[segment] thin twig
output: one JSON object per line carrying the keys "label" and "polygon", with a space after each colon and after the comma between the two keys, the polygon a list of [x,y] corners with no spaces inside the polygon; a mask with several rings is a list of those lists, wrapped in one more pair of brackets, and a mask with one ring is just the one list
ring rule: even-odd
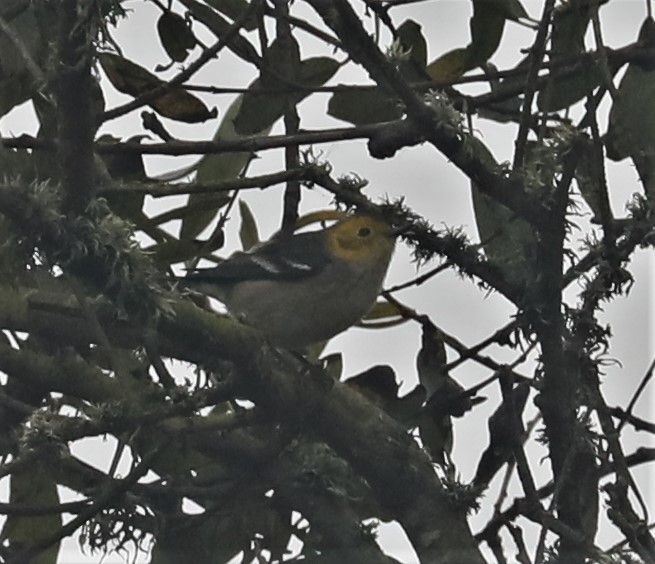
{"label": "thin twig", "polygon": [[503,400],[508,405],[508,413],[511,424],[511,437],[508,438],[511,442],[519,478],[527,500],[531,508],[541,507],[534,479],[523,446],[521,434],[522,424],[521,418],[515,406],[515,396],[512,385],[513,379],[509,370],[505,370],[499,379]]}
{"label": "thin twig", "polygon": [[524,185],[517,179],[507,178],[499,169],[464,147],[469,137],[456,128],[440,124],[441,118],[438,111],[426,102],[425,98],[411,87],[398,70],[384,55],[363,27],[360,19],[346,0],[307,0],[343,42],[344,46],[357,62],[362,65],[374,80],[381,86],[394,92],[404,105],[409,119],[426,140],[449,159],[452,163],[480,186],[480,190],[530,222],[539,225],[545,220],[542,202],[528,196]]}
{"label": "thin twig", "polygon": [[[299,61],[299,48],[292,34],[289,19],[289,5],[288,0],[274,0],[277,40],[283,48],[285,59],[282,72],[285,79],[297,84],[298,80],[297,72]],[[281,230],[288,233],[292,232],[299,216],[299,209],[301,194],[301,183],[296,179],[288,179],[283,200],[284,205]],[[283,118],[286,135],[293,135],[298,133],[300,126],[300,119],[296,105],[292,97],[287,95]],[[300,167],[299,144],[290,144],[285,147],[285,168],[291,171]]]}
{"label": "thin twig", "polygon": [[650,422],[628,413],[623,409],[619,407],[614,407],[609,410],[611,415],[621,420],[621,422],[626,422],[631,424],[636,431],[644,431],[655,435],[655,423]]}
{"label": "thin twig", "polygon": [[163,444],[149,452],[125,479],[116,482],[97,497],[91,506],[87,507],[74,518],[58,530],[37,541],[31,546],[14,557],[7,560],[7,564],[18,564],[30,561],[49,547],[74,533],[77,529],[102,510],[118,499],[138,482],[150,469],[153,462],[169,445]]}
{"label": "thin twig", "polygon": [[[341,43],[335,37],[316,27],[307,21],[290,15],[284,15],[283,18],[295,27],[303,31],[320,39],[328,44],[332,45],[337,48],[342,48]],[[279,17],[276,13],[274,9],[264,4],[263,10],[266,15],[271,16]]]}
{"label": "thin twig", "polygon": [[545,511],[542,511],[536,514],[529,512],[526,516],[536,522],[541,524],[561,537],[570,541],[596,560],[600,564],[613,564],[613,560],[580,533]]}
{"label": "thin twig", "polygon": [[[337,128],[328,130],[313,131],[301,130],[298,134],[288,135],[256,136],[245,136],[239,139],[210,141],[178,141],[167,143],[158,143],[144,144],[130,141],[122,143],[99,143],[95,146],[100,154],[119,154],[123,153],[136,154],[186,155],[191,154],[210,154],[230,152],[239,152],[281,148],[291,145],[303,145],[357,139],[368,138],[384,129],[388,124],[375,124],[364,126]],[[3,144],[15,148],[36,148],[47,147],[47,145],[24,137],[16,140],[2,140]]]}
{"label": "thin twig", "polygon": [[159,353],[156,336],[154,332],[150,332],[145,335],[144,342],[144,347],[149,360],[157,375],[160,383],[164,388],[169,390],[174,388],[176,384],[175,380],[166,367]]}
{"label": "thin twig", "polygon": [[527,551],[524,539],[522,529],[518,526],[514,526],[508,523],[507,528],[515,543],[518,552],[516,556],[517,561],[521,564],[531,564]]}
{"label": "thin twig", "polygon": [[609,92],[614,102],[618,101],[618,92],[613,82],[613,78],[614,72],[611,71],[606,47],[603,40],[599,12],[600,2],[597,1],[591,10],[591,18],[595,43],[597,51],[600,55],[599,59],[599,63],[602,74],[604,85]]}
{"label": "thin twig", "polygon": [[447,364],[444,370],[451,370],[455,368],[465,361],[469,359],[492,344],[499,344],[503,341],[508,338],[508,336],[516,327],[516,322],[512,321],[504,326],[497,330],[491,335],[477,344],[470,347],[455,360]]}
{"label": "thin twig", "polygon": [[[617,477],[614,487],[608,490],[611,499],[610,506],[612,513],[624,535],[629,539],[632,547],[644,558],[648,549],[644,547],[640,537],[644,533],[635,526],[635,522],[641,521],[634,511],[628,497],[628,486],[632,489],[643,515],[643,521],[647,521],[649,512],[642,495],[629,469],[623,449],[619,439],[619,435],[612,421],[610,411],[604,399],[598,383],[595,382],[587,388],[592,392],[593,406],[597,413],[602,430],[614,463],[614,467]],[[645,542],[655,544],[651,536],[647,534]]]}
{"label": "thin twig", "polygon": [[595,96],[589,96],[587,104],[587,110],[588,122],[592,135],[592,145],[593,157],[590,164],[594,173],[591,180],[594,184],[594,189],[597,201],[597,205],[600,216],[599,219],[603,228],[604,242],[608,250],[614,248],[616,239],[614,218],[612,214],[606,175],[604,153],[603,154],[604,143],[601,138],[600,131],[597,119],[597,101]]}
{"label": "thin twig", "polygon": [[[415,320],[422,325],[428,325],[434,330],[438,331],[447,345],[456,350],[459,354],[464,354],[469,349],[462,342],[439,327],[425,314],[420,314],[416,311],[400,302],[394,296],[382,291],[382,296],[399,309],[399,313],[404,317]],[[477,354],[473,354],[470,358],[482,365],[495,371],[504,370],[511,373],[515,379],[523,381],[529,378],[514,372],[506,366],[500,364],[488,357]],[[499,377],[497,375],[493,375],[490,382]]]}
{"label": "thin twig", "polygon": [[518,171],[523,165],[526,143],[532,117],[532,105],[535,94],[537,90],[536,83],[541,65],[545,52],[552,12],[555,0],[546,0],[534,43],[531,49],[530,58],[530,63],[524,91],[524,99],[519,129],[515,143],[515,151],[513,165],[513,170]]}
{"label": "thin twig", "polygon": [[632,411],[636,403],[653,376],[655,369],[655,358],[654,358],[647,370],[631,399],[625,411],[626,418],[621,420],[616,430],[619,435],[628,419],[628,417],[632,417]]}
{"label": "thin twig", "polygon": [[[498,497],[494,505],[494,516],[497,516],[501,514],[501,507],[508,494],[508,489],[510,482],[510,480],[516,464],[514,458],[508,462],[506,470],[499,493]],[[529,421],[526,427],[526,430],[523,434],[522,439],[523,444],[526,443],[535,427],[542,419],[540,414],[539,414]],[[537,493],[541,499],[541,489]]]}
{"label": "thin twig", "polygon": [[384,291],[388,293],[393,293],[410,287],[419,286],[426,282],[438,274],[452,267],[454,265],[449,259],[442,264],[411,280],[391,287]]}

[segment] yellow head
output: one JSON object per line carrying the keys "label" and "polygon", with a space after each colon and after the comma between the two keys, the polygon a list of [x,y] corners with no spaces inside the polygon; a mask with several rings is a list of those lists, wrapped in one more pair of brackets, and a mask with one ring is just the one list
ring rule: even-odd
{"label": "yellow head", "polygon": [[387,265],[393,253],[395,245],[395,234],[390,225],[380,219],[364,215],[354,215],[345,218],[331,227],[327,231],[329,251],[338,258],[345,261],[361,264],[371,263]]}

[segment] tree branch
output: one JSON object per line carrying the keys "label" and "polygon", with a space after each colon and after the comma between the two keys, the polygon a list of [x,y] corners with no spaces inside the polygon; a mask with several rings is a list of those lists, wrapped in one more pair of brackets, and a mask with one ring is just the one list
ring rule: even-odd
{"label": "tree branch", "polygon": [[90,7],[81,0],[62,0],[59,10],[58,50],[59,62],[55,84],[55,100],[57,111],[57,156],[60,164],[62,186],[65,194],[63,209],[76,215],[84,210],[96,191],[95,169],[93,159],[93,140],[97,124],[92,111],[93,91],[92,93],[93,80],[91,74],[91,43],[95,29]]}
{"label": "tree branch", "polygon": [[[175,305],[175,315],[161,318],[158,329],[162,354],[196,363],[221,358],[234,362],[241,370],[242,388],[253,401],[284,419],[291,419],[315,429],[334,450],[348,461],[371,485],[379,501],[403,526],[422,559],[431,562],[484,562],[475,547],[463,515],[451,505],[426,455],[398,423],[347,386],[334,382],[329,375],[314,373],[309,376],[299,367],[296,360],[287,358],[282,371],[254,331],[232,320],[203,311],[185,302]],[[54,317],[29,307],[25,300],[18,297],[0,308],[0,326],[19,330],[61,332],[62,322],[66,327],[66,335],[89,337],[84,320],[65,311]],[[105,329],[109,340],[137,346],[142,338],[138,329],[114,329],[110,326]],[[76,331],[75,324],[83,326]]]}
{"label": "tree branch", "polygon": [[367,70],[373,80],[383,87],[396,93],[403,103],[409,117],[423,136],[439,150],[472,180],[479,186],[480,190],[533,224],[538,225],[544,220],[544,212],[540,203],[529,198],[520,182],[504,177],[471,151],[467,150],[466,134],[449,124],[422,99],[383,55],[365,30],[347,0],[306,0],[318,13],[339,38],[350,55]]}

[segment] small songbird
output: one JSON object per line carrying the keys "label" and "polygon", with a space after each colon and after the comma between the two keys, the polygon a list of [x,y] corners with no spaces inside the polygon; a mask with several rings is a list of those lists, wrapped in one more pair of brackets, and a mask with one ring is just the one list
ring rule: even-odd
{"label": "small songbird", "polygon": [[215,267],[193,271],[181,281],[191,288],[222,301],[232,315],[261,332],[272,345],[295,350],[326,340],[343,331],[357,322],[372,308],[380,291],[393,254],[397,232],[383,220],[368,215],[353,214],[322,230],[297,234],[276,236],[267,242],[254,247],[249,251],[236,253]]}

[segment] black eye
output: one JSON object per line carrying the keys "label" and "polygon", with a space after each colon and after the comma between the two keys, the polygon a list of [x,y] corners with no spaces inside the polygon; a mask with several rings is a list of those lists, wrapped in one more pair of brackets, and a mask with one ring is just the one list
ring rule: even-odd
{"label": "black eye", "polygon": [[370,228],[366,227],[363,227],[358,230],[358,236],[361,237],[366,237],[371,234],[371,232]]}

